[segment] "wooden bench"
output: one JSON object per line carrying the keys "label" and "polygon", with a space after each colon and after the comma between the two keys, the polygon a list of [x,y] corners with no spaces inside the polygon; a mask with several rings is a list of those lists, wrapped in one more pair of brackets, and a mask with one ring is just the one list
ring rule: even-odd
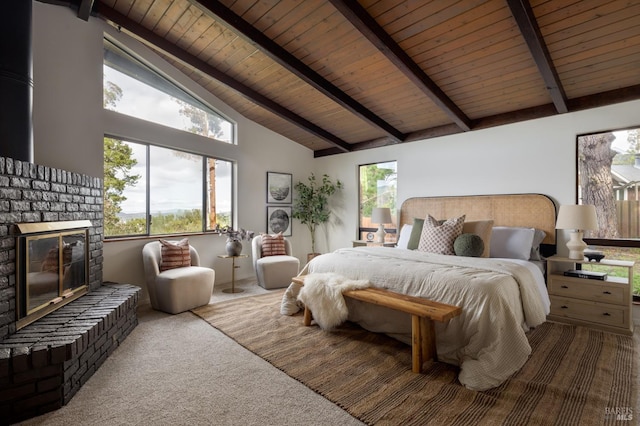
{"label": "wooden bench", "polygon": [[[461,314],[462,308],[433,301],[423,298],[405,295],[388,290],[379,288],[369,287],[369,288],[345,291],[342,295],[350,298],[386,307],[410,314],[412,318],[412,372],[421,373],[423,362],[430,360],[437,361],[434,321],[446,322],[452,318]],[[304,326],[310,326],[312,318],[312,312],[305,306],[304,317]],[[304,285],[304,275],[292,278],[296,284]]]}

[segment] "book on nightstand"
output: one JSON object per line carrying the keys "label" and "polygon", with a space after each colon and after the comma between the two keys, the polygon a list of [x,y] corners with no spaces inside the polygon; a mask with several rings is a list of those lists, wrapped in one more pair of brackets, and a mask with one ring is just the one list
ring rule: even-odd
{"label": "book on nightstand", "polygon": [[582,278],[600,280],[605,280],[607,277],[607,273],[601,272],[588,271],[580,270],[569,270],[564,272],[565,277],[566,276]]}

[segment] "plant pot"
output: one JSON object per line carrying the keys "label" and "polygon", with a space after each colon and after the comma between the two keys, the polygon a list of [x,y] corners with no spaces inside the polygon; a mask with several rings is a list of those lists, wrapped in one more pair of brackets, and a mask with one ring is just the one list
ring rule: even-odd
{"label": "plant pot", "polygon": [[307,256],[307,262],[311,261],[314,257],[321,255],[321,253],[308,253]]}
{"label": "plant pot", "polygon": [[242,252],[243,246],[242,248],[242,243],[239,241],[227,241],[225,248],[228,256],[239,256]]}

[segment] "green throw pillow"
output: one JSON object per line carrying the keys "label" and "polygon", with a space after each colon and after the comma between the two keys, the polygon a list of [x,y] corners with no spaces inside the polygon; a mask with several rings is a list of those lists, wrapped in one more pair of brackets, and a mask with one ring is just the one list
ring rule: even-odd
{"label": "green throw pillow", "polygon": [[424,219],[414,218],[414,220],[409,240],[407,244],[407,249],[416,250],[418,247],[424,223]]}
{"label": "green throw pillow", "polygon": [[484,243],[481,237],[475,234],[465,233],[458,236],[454,242],[454,251],[457,256],[476,257],[482,256],[484,249]]}

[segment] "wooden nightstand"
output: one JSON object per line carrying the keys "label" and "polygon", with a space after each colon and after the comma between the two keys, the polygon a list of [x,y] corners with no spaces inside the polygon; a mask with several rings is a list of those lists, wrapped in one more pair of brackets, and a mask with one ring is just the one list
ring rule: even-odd
{"label": "wooden nightstand", "polygon": [[393,242],[386,242],[382,243],[373,241],[361,240],[354,240],[353,242],[352,240],[353,246],[353,247],[366,246],[378,246],[391,247],[395,247],[397,243]]}
{"label": "wooden nightstand", "polygon": [[629,335],[633,334],[632,305],[633,279],[633,272],[634,262],[604,259],[598,264],[613,268],[623,270],[626,277],[616,277],[609,275],[605,280],[601,280],[573,277],[563,275],[564,271],[578,269],[577,265],[592,264],[587,260],[579,261],[557,256],[553,256],[547,259],[547,282],[551,303],[551,308],[548,319],[563,322],[571,323]]}

